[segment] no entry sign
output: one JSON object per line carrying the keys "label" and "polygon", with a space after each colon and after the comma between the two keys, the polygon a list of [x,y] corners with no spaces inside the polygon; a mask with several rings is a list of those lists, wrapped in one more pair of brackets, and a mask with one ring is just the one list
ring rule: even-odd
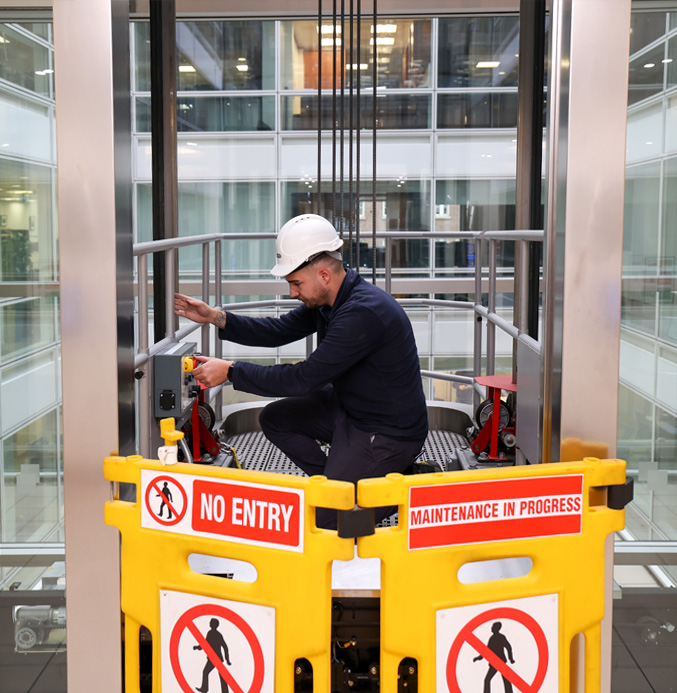
{"label": "no entry sign", "polygon": [[274,689],[275,609],[253,604],[208,598],[186,593],[164,591],[160,593],[161,615],[161,643],[162,693],[192,693],[196,690],[221,691],[225,682],[234,693],[272,693]]}
{"label": "no entry sign", "polygon": [[440,610],[437,613],[437,690],[452,693],[475,693],[482,690],[492,690],[492,681],[495,690],[509,690],[508,682],[513,690],[522,693],[557,693],[559,689],[558,663],[559,659],[557,594]]}
{"label": "no entry sign", "polygon": [[230,541],[303,552],[304,490],[199,476],[155,472],[150,470],[141,470],[142,494],[141,523],[142,527],[196,536],[225,538]]}
{"label": "no entry sign", "polygon": [[505,479],[420,486],[411,487],[409,496],[408,535],[410,549],[419,549],[580,533],[582,529],[583,497],[583,475],[568,475]]}

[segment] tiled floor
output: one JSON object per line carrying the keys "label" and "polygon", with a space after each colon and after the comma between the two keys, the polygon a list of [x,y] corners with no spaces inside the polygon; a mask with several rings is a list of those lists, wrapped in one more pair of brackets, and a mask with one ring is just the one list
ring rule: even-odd
{"label": "tiled floor", "polygon": [[614,619],[612,649],[612,693],[677,693],[677,591],[664,589],[624,589],[622,598],[614,600]]}

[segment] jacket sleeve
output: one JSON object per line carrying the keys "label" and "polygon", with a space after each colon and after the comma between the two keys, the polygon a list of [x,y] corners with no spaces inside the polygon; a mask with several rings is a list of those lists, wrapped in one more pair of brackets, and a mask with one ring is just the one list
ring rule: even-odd
{"label": "jacket sleeve", "polygon": [[253,318],[227,312],[226,326],[218,331],[219,338],[247,346],[276,347],[291,343],[313,334],[316,330],[316,326],[313,311],[302,305],[279,317]]}
{"label": "jacket sleeve", "polygon": [[299,396],[307,394],[331,382],[379,347],[383,339],[384,329],[380,319],[372,310],[354,307],[347,310],[341,311],[333,317],[326,335],[315,351],[306,360],[293,364],[266,366],[239,361],[234,364],[232,382],[235,389],[263,396],[273,397],[280,396]]}

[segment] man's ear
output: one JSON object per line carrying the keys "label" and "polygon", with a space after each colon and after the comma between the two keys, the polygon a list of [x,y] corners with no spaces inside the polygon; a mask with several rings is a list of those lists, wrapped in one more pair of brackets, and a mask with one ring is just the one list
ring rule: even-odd
{"label": "man's ear", "polygon": [[318,270],[318,276],[322,282],[322,283],[327,284],[331,281],[331,273],[328,268],[324,267],[320,267]]}

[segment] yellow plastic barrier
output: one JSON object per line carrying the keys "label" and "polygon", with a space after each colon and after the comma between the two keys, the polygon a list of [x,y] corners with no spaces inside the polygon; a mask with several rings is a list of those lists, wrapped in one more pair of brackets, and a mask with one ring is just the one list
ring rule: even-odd
{"label": "yellow plastic barrier", "polygon": [[[316,529],[314,519],[315,506],[350,510],[354,505],[354,485],[318,477],[303,477],[181,464],[168,466],[136,456],[106,458],[103,469],[108,480],[136,485],[136,503],[114,500],[106,504],[105,519],[121,531],[121,603],[125,618],[125,689],[128,693],[139,692],[139,628],[144,625],[152,635],[153,693],[192,693],[210,685],[209,690],[225,690],[224,681],[234,693],[284,693],[293,691],[295,660],[305,657],[312,665],[315,691],[329,691],[331,652],[331,564],[334,559],[348,560],[354,557],[354,539],[340,539],[335,532]],[[253,565],[257,573],[255,581],[249,582],[196,572],[188,565],[191,554],[244,561]]]}
{"label": "yellow plastic barrier", "polygon": [[409,476],[398,475],[359,481],[357,499],[361,507],[399,505],[399,527],[377,529],[375,535],[358,538],[358,556],[381,558],[381,691],[398,691],[398,665],[407,657],[418,661],[418,690],[427,692],[476,693],[494,690],[512,690],[524,693],[568,693],[571,689],[572,641],[579,632],[585,635],[585,692],[600,691],[600,623],[604,615],[605,586],[605,542],[609,534],[624,527],[624,511],[607,508],[607,488],[625,484],[625,462],[590,458],[580,462]]}

